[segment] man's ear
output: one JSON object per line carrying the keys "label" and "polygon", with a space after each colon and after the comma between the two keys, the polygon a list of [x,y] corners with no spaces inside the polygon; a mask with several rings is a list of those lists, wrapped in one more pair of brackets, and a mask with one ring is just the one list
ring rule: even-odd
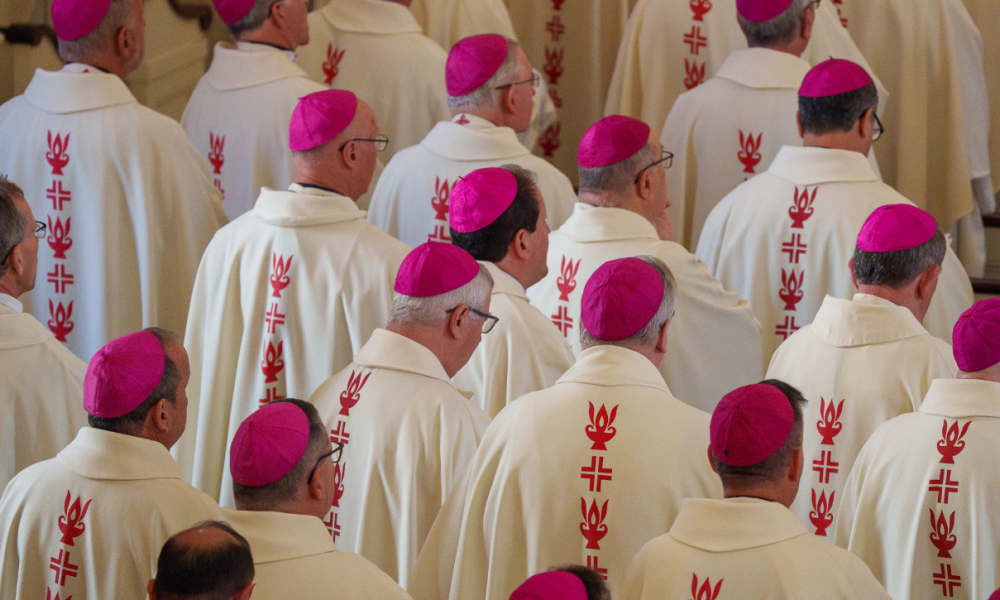
{"label": "man's ear", "polygon": [[798,482],[800,481],[803,470],[804,463],[802,448],[798,448],[793,451],[792,457],[789,463],[789,469],[787,475],[789,481]]}
{"label": "man's ear", "polygon": [[852,282],[857,290],[858,286],[856,278],[853,267],[854,267],[854,259],[853,257],[849,259],[848,266],[851,276]]}
{"label": "man's ear", "polygon": [[314,500],[321,500],[326,498],[326,492],[327,482],[324,481],[322,477],[317,474],[314,474],[312,480],[307,484],[309,492],[309,497]]}
{"label": "man's ear", "polygon": [[156,600],[155,585],[155,579],[151,579],[148,581],[147,588],[148,600]]}
{"label": "man's ear", "polygon": [[813,28],[816,17],[816,7],[812,10],[806,10],[804,14],[801,26],[800,33],[802,37],[807,43],[811,39],[811,35],[813,31]]}
{"label": "man's ear", "polygon": [[512,254],[520,260],[524,261],[530,258],[532,247],[530,235],[526,229],[519,229],[515,234],[508,249],[508,255]]}
{"label": "man's ear", "polygon": [[652,168],[646,168],[640,176],[638,183],[636,183],[638,194],[643,200],[647,201],[653,198]]}
{"label": "man's ear", "polygon": [[23,274],[25,267],[24,255],[21,241],[12,248],[8,256],[6,264],[10,272],[12,272],[17,275]]}
{"label": "man's ear", "polygon": [[796,113],[796,120],[798,131],[799,137],[804,139],[804,129],[802,125],[801,119],[801,115],[798,110]]}
{"label": "man's ear", "polygon": [[170,431],[170,426],[173,413],[169,406],[169,401],[165,398],[161,398],[154,405],[147,415],[147,424],[151,426],[154,431],[164,433]]}
{"label": "man's ear", "polygon": [[656,344],[656,350],[665,354],[667,350],[667,333],[670,323],[669,319],[663,326],[660,331]]}
{"label": "man's ear", "polygon": [[515,105],[516,95],[514,92],[515,86],[509,86],[500,90],[500,95],[498,100],[498,104],[504,114],[510,114],[514,113],[516,109]]}
{"label": "man's ear", "polygon": [[453,339],[458,340],[464,339],[471,316],[468,305],[460,305],[454,311],[450,313],[448,323],[448,329]]}
{"label": "man's ear", "polygon": [[712,455],[711,444],[707,448],[707,456],[709,464],[713,471],[713,472],[718,473],[716,468],[713,453]]}
{"label": "man's ear", "polygon": [[357,144],[352,141],[348,141],[340,152],[342,158],[346,166],[350,169],[354,169],[358,163],[357,148]]}
{"label": "man's ear", "polygon": [[935,285],[941,270],[941,266],[933,265],[929,267],[920,275],[916,291],[918,300],[923,301],[932,293],[936,286]]}
{"label": "man's ear", "polygon": [[869,109],[864,112],[859,120],[859,134],[861,138],[866,139],[874,134],[874,118],[870,117],[870,113],[874,113],[874,109]]}

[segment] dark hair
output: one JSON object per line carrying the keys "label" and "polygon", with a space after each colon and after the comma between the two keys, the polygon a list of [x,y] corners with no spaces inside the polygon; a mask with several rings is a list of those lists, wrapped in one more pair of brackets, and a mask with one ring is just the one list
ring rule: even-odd
{"label": "dark hair", "polygon": [[794,416],[793,428],[784,444],[769,457],[753,465],[738,467],[725,464],[713,455],[713,464],[722,481],[724,487],[733,487],[752,488],[780,481],[784,476],[795,449],[802,448],[803,432],[803,409],[807,401],[797,389],[781,380],[770,379],[759,382],[763,384],[770,385],[780,390],[792,405]]}
{"label": "dark hair", "polygon": [[856,123],[868,109],[876,110],[878,106],[878,92],[873,82],[857,90],[836,95],[823,97],[809,97],[799,96],[798,104],[800,121],[804,132],[814,134],[823,134],[835,131],[850,131]]}
{"label": "dark hair", "polygon": [[508,164],[501,167],[514,175],[517,182],[517,191],[512,203],[494,222],[479,230],[469,233],[462,233],[450,228],[453,244],[469,252],[476,260],[488,262],[499,262],[505,257],[517,232],[523,229],[530,233],[535,231],[540,212],[542,199],[537,191],[535,174],[517,165]]}
{"label": "dark hair", "polygon": [[164,373],[159,383],[152,393],[137,407],[130,412],[122,416],[113,418],[105,418],[92,415],[88,415],[88,424],[93,428],[128,435],[136,436],[140,434],[149,412],[162,399],[166,399],[172,406],[176,406],[177,389],[182,377],[178,368],[166,353],[168,343],[180,343],[172,333],[164,329],[152,327],[145,330],[155,335],[160,342],[165,354],[165,362]]}
{"label": "dark hair", "polygon": [[[255,573],[252,554],[248,541],[224,522],[206,521],[173,536],[165,543],[159,555],[154,588],[158,599],[167,600],[196,597],[200,600],[228,600],[239,591],[252,583]],[[193,546],[178,539],[193,528],[210,527],[223,531],[230,536],[232,542],[219,545]]]}
{"label": "dark hair", "polygon": [[578,577],[583,583],[587,593],[587,600],[611,600],[610,592],[602,576],[592,569],[582,565],[565,565],[551,570],[568,572]]}
{"label": "dark hair", "polygon": [[271,403],[285,402],[293,404],[304,411],[310,423],[309,440],[306,451],[298,464],[282,478],[270,484],[262,486],[246,486],[233,481],[234,498],[239,502],[241,508],[252,510],[268,510],[294,499],[303,481],[307,479],[309,473],[319,456],[331,449],[329,433],[316,408],[308,402],[297,399],[283,399]]}
{"label": "dark hair", "polygon": [[882,285],[897,289],[904,287],[916,279],[930,266],[941,266],[947,249],[946,239],[939,229],[928,242],[910,249],[888,252],[867,252],[856,247],[854,253],[853,272],[858,285]]}

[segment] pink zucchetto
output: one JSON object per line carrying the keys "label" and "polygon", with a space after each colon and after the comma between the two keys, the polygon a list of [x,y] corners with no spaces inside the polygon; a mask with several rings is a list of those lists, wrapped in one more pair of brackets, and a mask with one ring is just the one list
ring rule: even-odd
{"label": "pink zucchetto", "polygon": [[1000,600],[1000,589],[999,589],[995,591],[990,595],[988,600]]}
{"label": "pink zucchetto", "polygon": [[663,280],[656,268],[641,259],[630,257],[606,262],[598,268],[586,283],[582,297],[581,320],[588,333],[596,339],[604,341],[615,341],[634,336],[647,325],[659,309],[663,300],[664,292]]}
{"label": "pink zucchetto", "polygon": [[512,593],[509,600],[588,600],[587,591],[581,579],[572,573],[564,571],[548,571],[531,576]]}
{"label": "pink zucchetto", "polygon": [[512,173],[503,168],[491,167],[476,170],[461,178],[452,189],[449,201],[449,223],[451,228],[462,233],[471,233],[484,228],[494,222],[512,204],[517,192],[517,180]]}
{"label": "pink zucchetto", "polygon": [[223,22],[227,25],[232,25],[247,16],[255,4],[256,0],[213,0],[213,3]]}
{"label": "pink zucchetto", "polygon": [[454,245],[438,242],[427,242],[418,246],[404,258],[397,273],[394,288],[395,292],[409,297],[429,297],[444,294],[460,288],[474,279],[479,274],[479,264],[468,252]]}
{"label": "pink zucchetto", "polygon": [[51,10],[53,27],[59,39],[67,41],[74,41],[85,36],[93,31],[103,19],[108,11],[112,0],[53,0]]}
{"label": "pink zucchetto", "polygon": [[855,63],[848,60],[831,58],[818,64],[810,70],[804,78],[798,92],[798,96],[814,98],[833,96],[856,91],[874,82],[866,70]]}
{"label": "pink zucchetto", "polygon": [[581,141],[578,152],[578,165],[584,168],[598,168],[619,162],[632,156],[648,143],[651,130],[646,123],[630,117],[619,115],[612,115],[603,118],[592,125],[585,133]]}
{"label": "pink zucchetto", "polygon": [[936,221],[931,214],[915,206],[906,204],[895,204],[882,206],[874,210],[865,221],[857,240],[857,247],[866,252],[890,252],[910,249],[930,241],[937,231]]}
{"label": "pink zucchetto", "polygon": [[740,16],[750,21],[759,23],[768,21],[777,17],[783,13],[791,4],[793,0],[737,0],[737,11]]}
{"label": "pink zucchetto", "polygon": [[975,372],[983,370],[1000,362],[1000,298],[989,298],[976,303],[961,316],[953,329],[953,354],[959,368],[965,372]]}
{"label": "pink zucchetto", "polygon": [[302,97],[294,109],[289,128],[289,146],[292,151],[307,151],[322,145],[337,137],[354,119],[358,102],[357,97],[352,92],[344,90],[325,90]]}
{"label": "pink zucchetto", "polygon": [[310,428],[308,416],[302,409],[290,402],[278,402],[264,405],[241,423],[233,439],[230,449],[230,472],[235,482],[248,487],[260,487],[276,482],[285,476],[300,462],[308,447]]}
{"label": "pink zucchetto", "polygon": [[712,453],[721,462],[731,466],[742,467],[756,464],[768,458],[785,443],[791,433],[794,423],[794,410],[788,398],[776,387],[766,384],[754,384],[739,388],[725,395],[719,403],[712,415],[710,425],[710,440]]}
{"label": "pink zucchetto", "polygon": [[116,418],[128,414],[144,402],[158,386],[164,374],[166,359],[162,344],[152,332],[140,331],[113,340],[99,350],[91,359],[86,372],[84,383],[84,408],[88,414],[103,418]]}
{"label": "pink zucchetto", "polygon": [[464,96],[473,92],[489,80],[498,70],[508,55],[508,43],[504,36],[497,34],[483,34],[464,38],[455,43],[448,55],[446,63],[446,83],[448,95],[452,97]]}

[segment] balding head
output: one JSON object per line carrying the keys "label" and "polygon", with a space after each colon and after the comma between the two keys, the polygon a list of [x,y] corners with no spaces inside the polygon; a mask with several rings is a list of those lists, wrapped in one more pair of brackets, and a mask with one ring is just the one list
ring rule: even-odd
{"label": "balding head", "polygon": [[377,119],[371,107],[359,99],[353,119],[335,138],[312,149],[293,153],[297,169],[296,182],[318,186],[336,191],[356,201],[368,191],[377,161],[379,143],[374,141],[379,137]]}
{"label": "balding head", "polygon": [[254,574],[254,566],[249,543],[228,525],[217,521],[208,521],[176,534],[165,543],[158,559],[156,578],[149,581],[148,588],[149,600],[249,600]]}

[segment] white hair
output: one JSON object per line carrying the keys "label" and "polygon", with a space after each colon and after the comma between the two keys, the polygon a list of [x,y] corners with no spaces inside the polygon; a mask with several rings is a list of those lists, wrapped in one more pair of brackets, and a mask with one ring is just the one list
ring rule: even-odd
{"label": "white hair", "polygon": [[84,62],[94,55],[103,52],[110,44],[111,40],[122,27],[134,28],[136,24],[132,16],[132,4],[130,0],[112,0],[107,12],[98,25],[89,33],[76,40],[70,41],[60,39],[58,43],[58,54],[65,62]]}
{"label": "white hair", "polygon": [[449,108],[456,110],[464,108],[490,108],[497,105],[500,90],[495,89],[515,82],[519,65],[516,50],[520,45],[515,41],[506,37],[508,46],[507,54],[503,62],[491,78],[474,91],[462,96],[449,96],[448,101]]}
{"label": "white hair", "polygon": [[390,325],[403,327],[414,326],[434,326],[449,318],[447,311],[460,305],[464,305],[481,310],[492,291],[493,279],[486,267],[479,264],[479,272],[473,280],[459,288],[443,294],[427,297],[416,297],[395,293],[389,321]]}

